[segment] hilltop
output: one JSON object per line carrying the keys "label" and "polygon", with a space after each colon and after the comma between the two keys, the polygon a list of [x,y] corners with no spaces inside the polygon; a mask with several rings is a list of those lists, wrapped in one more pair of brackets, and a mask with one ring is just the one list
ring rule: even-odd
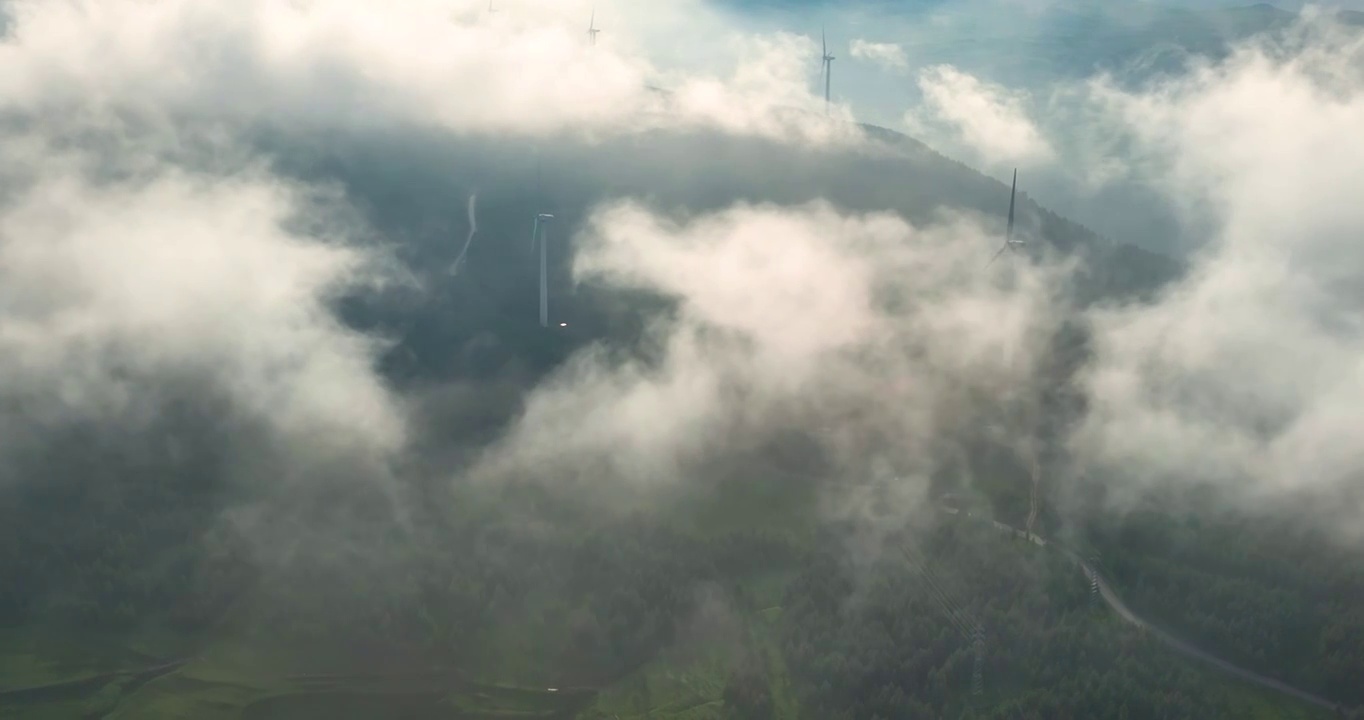
{"label": "hilltop", "polygon": [[[875,32],[862,26],[840,30],[868,34],[877,41],[903,43],[913,66],[945,63],[1014,87],[1045,87],[1057,82],[1087,79],[1097,73],[1109,73],[1121,82],[1139,83],[1165,73],[1178,72],[1192,56],[1216,60],[1226,57],[1232,46],[1258,35],[1279,33],[1293,26],[1299,11],[1270,3],[1204,2],[1104,2],[1100,0],[1056,0],[1030,9],[1008,4],[976,3],[949,3],[936,0],[885,2],[874,1],[855,4],[879,20]],[[727,0],[736,11],[774,19],[782,26],[799,26],[812,10],[829,5],[821,0]],[[1353,10],[1329,10],[1343,25],[1364,29],[1364,12]]]}
{"label": "hilltop", "polygon": [[[346,322],[392,341],[382,360],[385,374],[424,414],[411,465],[372,485],[343,478],[321,487],[291,485],[291,478],[237,477],[224,452],[271,448],[240,440],[213,400],[177,403],[147,428],[70,427],[19,461],[42,482],[14,488],[0,500],[0,577],[2,717],[374,718],[400,709],[411,717],[630,717],[719,718],[1010,717],[1019,712],[1062,717],[1314,717],[1312,709],[1243,690],[1199,666],[1176,661],[1154,640],[1110,617],[1064,558],[925,508],[883,532],[823,514],[828,498],[892,492],[886,484],[826,476],[812,442],[799,433],[639,503],[582,492],[591,475],[558,485],[521,477],[488,486],[460,481],[461,452],[482,447],[523,410],[525,392],[589,344],[636,352],[645,318],[667,311],[668,300],[572,284],[569,245],[596,203],[628,194],[680,215],[742,202],[796,204],[824,197],[851,211],[893,210],[921,225],[947,207],[976,213],[1002,230],[1009,187],[890,129],[868,127],[876,144],[850,151],[696,133],[641,133],[610,142],[471,143],[424,136],[420,127],[346,133],[261,128],[257,141],[286,177],[336,183],[410,276],[411,283],[341,300]],[[1049,496],[1041,526],[1103,555],[1118,585],[1139,584],[1133,600],[1269,672],[1293,672],[1322,692],[1347,693],[1358,666],[1355,619],[1306,598],[1317,588],[1350,586],[1359,576],[1309,534],[1280,533],[1249,555],[1227,555],[1247,524],[1233,517],[1208,527],[1182,526],[1176,542],[1127,551],[1124,543],[1170,521],[1161,516],[1117,522],[1101,513],[1067,518]],[[1133,247],[1114,245],[1029,198],[1024,175],[1017,217],[1035,252],[1079,255],[1088,267],[1072,292],[1075,306],[1154,293],[1182,271],[1177,262]],[[938,477],[936,491],[956,491],[1010,522],[1027,513],[1027,473],[1004,449],[982,441],[965,452],[981,483]],[[556,216],[551,286],[566,331],[546,333],[536,322],[528,221],[538,207]],[[1211,621],[1227,607],[1226,587],[1259,589],[1294,574],[1314,579],[1302,595],[1266,594],[1245,628]],[[974,649],[953,622],[959,614],[990,629],[977,695]],[[465,236],[465,198],[478,193],[478,235],[458,276],[448,272]],[[1061,337],[1050,379],[1064,389],[1084,346]],[[1302,640],[1288,669],[1273,652],[1304,627],[1329,650],[1322,654]],[[1193,614],[1158,599],[1151,587],[1178,588]],[[918,547],[923,561],[905,565],[898,546]],[[1292,606],[1292,622],[1277,624],[1271,609]],[[1252,640],[1277,638],[1270,651]]]}
{"label": "hilltop", "polygon": [[[570,277],[571,247],[591,208],[612,198],[634,197],[666,212],[705,213],[743,202],[795,205],[823,198],[850,212],[894,211],[917,225],[930,223],[946,208],[975,213],[1002,232],[1010,187],[936,152],[915,139],[886,128],[862,126],[874,143],[853,151],[824,148],[795,149],[786,143],[705,132],[642,132],[599,143],[566,137],[535,143],[510,141],[473,147],[409,132],[300,138],[284,132],[270,133],[262,143],[276,153],[278,171],[304,179],[338,182],[375,227],[397,242],[396,251],[428,295],[405,295],[401,289],[354,310],[354,321],[402,336],[390,355],[393,378],[479,374],[512,363],[547,368],[574,348],[634,325],[616,299],[590,286],[576,287]],[[1019,228],[1053,251],[1083,255],[1092,274],[1078,291],[1086,303],[1103,296],[1115,299],[1149,292],[1180,273],[1178,262],[1132,245],[1116,244],[1042,206],[1029,194],[1026,173],[1020,177]],[[535,332],[535,265],[529,251],[530,220],[537,206],[554,214],[550,283],[556,314],[570,324],[551,344]],[[457,281],[447,271],[460,250],[468,227],[463,200],[477,192],[479,232]]]}

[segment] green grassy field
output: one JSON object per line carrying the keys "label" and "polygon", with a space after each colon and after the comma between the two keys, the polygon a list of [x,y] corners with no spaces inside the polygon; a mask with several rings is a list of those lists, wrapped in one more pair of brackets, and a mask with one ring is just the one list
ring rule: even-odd
{"label": "green grassy field", "polygon": [[[0,631],[0,720],[66,720],[73,717],[112,720],[278,720],[392,718],[415,720],[569,719],[596,720],[717,720],[728,717],[723,693],[737,666],[757,667],[768,688],[775,720],[798,720],[804,716],[778,640],[786,617],[782,602],[795,569],[778,569],[752,574],[723,605],[721,629],[703,633],[679,633],[678,643],[621,679],[597,691],[547,687],[553,672],[549,659],[563,641],[546,622],[510,623],[490,630],[480,641],[488,662],[459,675],[449,671],[387,676],[342,675],[318,662],[325,650],[277,646],[270,638],[237,629],[194,647],[185,639],[150,627],[122,635],[78,635],[49,627]],[[1171,651],[1170,662],[1185,664],[1204,681],[1207,692],[1223,698],[1246,720],[1327,720],[1331,713],[1243,682]],[[189,657],[186,663],[152,679],[138,678],[132,672],[178,657]],[[998,694],[975,707],[1005,706],[1020,688],[995,687]],[[1096,608],[1088,622],[1110,624],[1123,622],[1104,608]],[[1048,551],[1000,536],[1026,553]],[[762,488],[751,488],[750,504],[762,504]],[[714,521],[729,525],[735,516],[721,516]],[[333,675],[307,675],[328,669]]]}
{"label": "green grassy field", "polygon": [[[580,718],[584,720],[655,718],[670,720],[718,720],[726,716],[722,697],[727,678],[743,652],[759,658],[770,688],[776,720],[796,720],[802,717],[793,684],[776,641],[783,608],[775,604],[743,614],[744,642],[667,652],[599,693],[520,687],[453,679],[431,682],[377,678],[308,680],[271,673],[267,657],[250,659],[242,647],[215,649],[172,672],[135,687],[130,676],[107,678],[91,684],[79,681],[99,677],[103,667],[33,651],[34,640],[10,632],[0,653],[0,667],[6,668],[4,692],[21,687],[53,687],[57,690],[21,699],[0,696],[0,718],[7,720],[66,720],[72,718],[102,718],[106,720],[151,720],[181,718],[212,720],[283,720],[396,718],[405,719]],[[1332,713],[1242,682],[1173,654],[1171,662],[1190,663],[1206,681],[1207,692],[1223,697],[1245,720],[1328,720]],[[101,655],[118,656],[116,644],[106,640]],[[41,682],[19,684],[12,679],[23,677]],[[1097,622],[1117,622],[1116,618],[1100,618]],[[141,659],[130,650],[127,658]]]}
{"label": "green grassy field", "polygon": [[676,720],[707,720],[725,718],[723,692],[729,675],[741,661],[757,662],[769,684],[776,720],[795,720],[801,716],[792,683],[777,642],[783,612],[779,603],[794,572],[770,572],[754,576],[741,588],[746,607],[734,609],[738,637],[697,647],[682,646],[659,657],[599,694],[595,703],[579,716],[583,720],[626,720],[630,718],[654,718]]}
{"label": "green grassy field", "polygon": [[[143,649],[151,636],[104,637],[88,643],[48,629],[6,632],[0,651],[0,718],[7,720],[69,720],[73,718],[99,718],[103,720],[148,720],[192,718],[196,720],[234,720],[388,718],[425,719],[570,718],[596,697],[591,690],[530,688],[480,682],[446,671],[385,676],[297,675],[300,657],[273,647],[267,639],[236,638],[210,644],[188,662],[160,676],[144,680],[126,673],[150,665]],[[88,653],[75,654],[77,647],[88,647]]]}
{"label": "green grassy field", "polygon": [[745,618],[746,645],[741,646],[713,647],[700,654],[665,654],[600,694],[595,703],[579,716],[583,720],[650,718],[677,720],[716,720],[727,717],[724,712],[723,693],[727,678],[743,652],[753,653],[759,660],[769,684],[775,711],[774,720],[796,720],[800,714],[783,658],[777,646],[775,634],[780,617],[780,607],[773,607]]}

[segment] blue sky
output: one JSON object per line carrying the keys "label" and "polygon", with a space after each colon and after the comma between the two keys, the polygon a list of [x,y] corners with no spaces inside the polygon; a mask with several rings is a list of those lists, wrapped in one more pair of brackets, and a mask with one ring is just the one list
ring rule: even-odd
{"label": "blue sky", "polygon": [[[921,107],[920,73],[936,65],[951,65],[1003,92],[1016,92],[1037,121],[1059,136],[1084,130],[1066,128],[1054,99],[1095,74],[1097,64],[1117,54],[1135,57],[1154,51],[1143,44],[1150,38],[1129,33],[1125,49],[1110,41],[1086,44],[1084,38],[1100,23],[1119,33],[1160,18],[1162,8],[1200,9],[1246,7],[1256,3],[1195,0],[1155,3],[1076,0],[928,0],[917,2],[815,2],[808,0],[718,0],[745,29],[764,31],[784,30],[818,39],[823,26],[834,54],[833,93],[835,101],[847,104],[859,120],[909,133],[942,152],[997,178],[1007,179],[1015,160],[985,155],[957,139],[905,118]],[[1023,170],[1027,187],[1038,201],[1111,237],[1179,254],[1196,244],[1196,239],[1182,236],[1171,210],[1148,189],[1133,185],[1095,186],[1090,168],[1076,166],[1062,158]],[[903,67],[887,67],[850,52],[856,42],[894,44],[903,52]],[[818,51],[810,56],[807,72],[812,89],[820,85]],[[1188,29],[1178,21],[1167,21],[1168,35]],[[1364,0],[1352,0],[1337,5],[1364,7]],[[1094,20],[1101,13],[1105,23]]]}

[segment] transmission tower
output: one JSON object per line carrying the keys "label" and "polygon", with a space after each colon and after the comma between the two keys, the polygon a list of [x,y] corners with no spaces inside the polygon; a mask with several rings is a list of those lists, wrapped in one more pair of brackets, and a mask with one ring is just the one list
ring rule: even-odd
{"label": "transmission tower", "polygon": [[972,684],[972,692],[974,696],[978,698],[983,695],[983,665],[984,637],[983,630],[977,627],[973,641],[974,657]]}
{"label": "transmission tower", "polygon": [[929,594],[939,605],[955,629],[966,639],[971,642],[974,653],[972,680],[972,695],[978,698],[984,693],[983,670],[984,638],[983,628],[960,604],[953,601],[940,584],[929,567],[927,561],[905,544],[900,544],[899,548],[913,570],[922,577]]}
{"label": "transmission tower", "polygon": [[1091,590],[1091,599],[1093,604],[1098,605],[1101,599],[1100,582],[1098,571],[1099,563],[1098,555],[1096,551],[1091,551],[1089,558],[1089,575]]}

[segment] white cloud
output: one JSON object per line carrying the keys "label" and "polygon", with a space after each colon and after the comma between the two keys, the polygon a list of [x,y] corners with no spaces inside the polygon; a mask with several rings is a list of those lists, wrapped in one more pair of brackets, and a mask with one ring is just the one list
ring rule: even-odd
{"label": "white cloud", "polygon": [[1357,523],[1364,472],[1364,325],[1357,319],[1364,273],[1364,205],[1357,201],[1356,179],[1364,175],[1364,140],[1356,130],[1364,124],[1364,44],[1311,23],[1287,46],[1247,46],[1226,61],[1139,95],[1099,86],[1096,96],[1130,129],[1160,186],[1185,210],[1185,221],[1214,228],[1215,236],[1187,278],[1155,303],[1095,313],[1099,359],[1087,377],[1094,410],[1076,440],[1076,449],[1090,462],[1134,480],[1155,478],[1224,482],[1241,499],[1302,493],[1342,494],[1336,507]]}
{"label": "white cloud", "polygon": [[[380,460],[402,450],[407,433],[401,402],[375,372],[376,342],[344,327],[331,306],[337,296],[386,276],[356,214],[318,190],[285,183],[266,170],[249,137],[258,128],[421,128],[450,136],[513,139],[571,132],[585,140],[657,128],[698,129],[807,142],[859,140],[856,127],[801,110],[817,108],[798,60],[811,50],[809,38],[713,32],[723,22],[701,1],[681,0],[644,11],[634,2],[598,2],[599,44],[585,42],[590,3],[524,2],[488,15],[479,1],[455,9],[442,0],[408,0],[380,5],[359,0],[213,2],[209,0],[18,0],[7,5],[13,19],[0,46],[0,117],[11,129],[3,149],[7,201],[0,209],[0,292],[6,300],[0,329],[5,385],[25,397],[25,413],[4,418],[7,428],[47,426],[78,418],[135,424],[158,413],[159,378],[186,377],[205,391],[229,397],[234,411],[260,422],[289,446]],[[664,38],[681,48],[693,37],[717,37],[726,50],[713,73],[657,66],[646,52]]]}
{"label": "white cloud", "polygon": [[673,220],[630,202],[599,210],[580,245],[575,274],[600,285],[656,291],[679,302],[677,317],[652,328],[653,359],[623,358],[604,351],[582,354],[532,396],[523,418],[480,470],[491,474],[535,472],[557,484],[584,476],[598,489],[657,484],[693,473],[698,462],[740,454],[791,431],[808,433],[847,478],[860,481],[881,462],[918,481],[954,456],[955,448],[1010,397],[1020,378],[1028,376],[1054,319],[1053,274],[1023,265],[997,264],[998,274],[981,272],[996,241],[964,218],[927,228],[914,228],[887,214],[849,215],[821,203],[793,208],[739,205],[715,214]]}
{"label": "white cloud", "polygon": [[891,70],[903,71],[908,69],[908,60],[904,51],[898,44],[890,43],[878,43],[860,39],[854,39],[851,44],[850,51],[852,57],[870,62]]}
{"label": "white cloud", "polygon": [[[305,192],[253,172],[225,179],[170,170],[114,182],[94,182],[82,160],[53,152],[42,155],[41,174],[0,208],[0,293],[5,311],[0,330],[0,373],[9,410],[1,420],[9,430],[59,428],[68,423],[109,423],[129,430],[154,421],[164,403],[177,402],[185,393],[229,398],[236,416],[271,431],[300,460],[342,456],[379,463],[402,446],[406,433],[400,405],[371,368],[375,344],[340,325],[329,310],[330,299],[378,275],[372,256],[353,247],[353,233],[328,221],[329,214]],[[310,221],[315,230],[286,229],[301,221]],[[6,432],[6,442],[27,432]]]}
{"label": "white cloud", "polygon": [[925,106],[920,110],[907,113],[905,123],[916,130],[932,132],[937,126],[945,129],[956,143],[961,144],[980,160],[990,165],[1023,164],[1046,162],[1054,157],[1054,150],[1029,116],[1026,95],[979,79],[950,66],[940,65],[924,69],[917,78]]}
{"label": "white cloud", "polygon": [[[288,121],[374,123],[403,118],[465,134],[544,135],[559,132],[635,131],[657,127],[714,127],[727,131],[811,140],[856,139],[856,132],[822,121],[799,64],[810,51],[809,39],[778,35],[759,37],[726,34],[728,66],[722,73],[674,72],[658,67],[628,39],[632,31],[652,41],[658,33],[630,3],[598,3],[597,18],[619,22],[592,47],[584,35],[589,3],[530,2],[489,14],[471,4],[451,17],[449,3],[432,0],[401,0],[381,6],[359,0],[317,0],[304,4],[259,0],[225,3],[191,0],[138,1],[46,0],[16,2],[13,34],[0,48],[0,57],[10,70],[0,82],[0,98],[12,111],[76,113],[71,122],[92,113],[191,114],[219,123],[271,117]],[[673,44],[720,26],[718,19],[696,0],[677,0],[659,15],[676,19],[680,11],[693,10],[690,23],[674,27]],[[668,92],[651,91],[650,84],[661,84]]]}
{"label": "white cloud", "polygon": [[[720,35],[725,59],[703,72],[658,64],[651,42],[683,47],[722,24],[702,3],[683,0],[654,7],[605,0],[596,13],[604,32],[594,49],[584,41],[588,3],[530,2],[489,16],[470,4],[451,20],[449,3],[413,0],[384,7],[355,0],[209,2],[205,0],[15,2],[13,32],[0,45],[0,116],[17,127],[3,151],[8,197],[0,212],[0,372],[30,414],[6,416],[7,430],[69,417],[130,418],[153,412],[158,378],[183,375],[231,397],[234,411],[257,418],[281,438],[343,457],[386,458],[406,440],[403,403],[374,373],[375,342],[343,327],[330,305],[336,295],[383,276],[350,214],[245,162],[241,131],[256,123],[298,126],[416,126],[477,141],[574,133],[590,139],[654,128],[702,128],[795,141],[857,141],[821,116],[805,75],[813,42],[792,35]],[[822,205],[786,209],[752,205],[677,221],[628,202],[602,209],[581,242],[580,277],[655,290],[679,299],[680,317],[653,329],[655,359],[621,359],[603,350],[579,356],[532,397],[523,420],[483,468],[499,472],[541,462],[617,476],[669,477],[695,461],[792,428],[815,434],[855,473],[875,455],[927,473],[1028,373],[1052,316],[1052,271],[1021,271],[1017,285],[998,284],[978,267],[994,248],[969,221],[915,228],[890,215],[850,215]],[[1146,94],[1099,91],[1109,117],[1121,119],[1193,222],[1215,222],[1219,239],[1194,276],[1158,304],[1096,313],[1100,358],[1086,378],[1096,400],[1075,448],[1090,464],[1148,472],[1253,478],[1256,492],[1345,487],[1359,475],[1357,420],[1364,332],[1347,310],[1364,264],[1355,242],[1364,225],[1351,183],[1364,171],[1357,48],[1334,37],[1287,58],[1253,50]],[[947,131],[990,163],[1043,163],[1054,154],[1027,114],[1028,98],[941,65],[919,75],[925,109],[907,119]],[[894,46],[857,42],[853,56],[899,65]]]}

